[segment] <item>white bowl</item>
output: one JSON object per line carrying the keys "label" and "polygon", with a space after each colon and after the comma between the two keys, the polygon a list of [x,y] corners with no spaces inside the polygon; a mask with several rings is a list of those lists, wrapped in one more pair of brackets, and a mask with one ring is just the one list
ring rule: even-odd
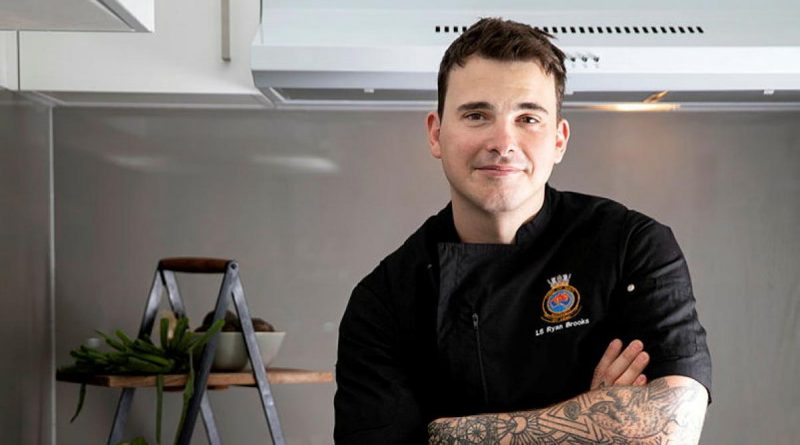
{"label": "white bowl", "polygon": [[[251,369],[249,358],[245,346],[243,334],[240,332],[220,332],[213,363],[212,364],[212,370],[217,371],[237,372],[246,369]],[[256,340],[260,350],[262,359],[265,366],[269,366],[276,356],[281,346],[285,332],[255,332]]]}

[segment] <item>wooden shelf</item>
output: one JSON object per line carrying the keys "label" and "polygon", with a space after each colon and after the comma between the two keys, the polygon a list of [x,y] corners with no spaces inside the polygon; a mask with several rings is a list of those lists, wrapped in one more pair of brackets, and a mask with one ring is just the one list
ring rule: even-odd
{"label": "wooden shelf", "polygon": [[[156,387],[156,375],[97,375],[57,372],[56,380],[66,382],[77,383],[114,388],[125,388]],[[267,368],[267,376],[270,384],[328,383],[333,381],[333,373],[329,371],[318,371],[284,368]],[[212,389],[223,389],[231,385],[240,386],[256,386],[256,381],[253,372],[219,373],[211,372],[209,376],[207,386]],[[183,388],[187,379],[187,374],[164,375],[164,388]]]}

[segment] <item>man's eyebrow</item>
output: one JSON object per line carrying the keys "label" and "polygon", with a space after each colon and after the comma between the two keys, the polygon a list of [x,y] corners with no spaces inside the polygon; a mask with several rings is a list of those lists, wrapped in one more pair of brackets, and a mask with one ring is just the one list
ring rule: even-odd
{"label": "man's eyebrow", "polygon": [[[481,110],[495,110],[494,106],[488,102],[484,101],[477,101],[475,102],[469,102],[461,105],[456,109],[459,113],[468,111]],[[535,102],[522,102],[517,104],[515,108],[518,109],[540,111],[548,115],[548,110],[541,105]]]}
{"label": "man's eyebrow", "polygon": [[477,101],[475,102],[470,102],[462,104],[457,109],[458,112],[472,111],[477,110],[492,110],[495,108],[491,104],[485,101]]}
{"label": "man's eyebrow", "polygon": [[548,110],[546,108],[539,104],[535,102],[524,102],[517,104],[517,109],[522,109],[529,110],[540,111],[546,114],[548,114]]}

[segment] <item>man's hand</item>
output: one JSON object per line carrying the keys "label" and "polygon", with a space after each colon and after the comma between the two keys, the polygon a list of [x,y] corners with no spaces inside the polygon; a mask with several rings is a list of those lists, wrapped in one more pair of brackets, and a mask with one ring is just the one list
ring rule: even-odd
{"label": "man's hand", "polygon": [[643,343],[638,340],[633,340],[623,352],[622,348],[623,344],[621,340],[615,338],[609,345],[606,351],[595,369],[590,388],[592,390],[614,385],[625,385],[642,386],[647,384],[647,378],[642,372],[649,362],[649,355],[645,352]]}

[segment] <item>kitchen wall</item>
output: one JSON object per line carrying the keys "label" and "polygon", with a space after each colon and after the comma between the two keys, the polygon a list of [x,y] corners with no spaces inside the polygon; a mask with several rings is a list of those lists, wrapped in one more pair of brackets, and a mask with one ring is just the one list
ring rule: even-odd
{"label": "kitchen wall", "polygon": [[[332,370],[335,364],[337,326],[353,285],[448,200],[448,188],[437,162],[428,155],[423,129],[424,112],[310,112],[84,109],[59,109],[54,112],[55,138],[56,358],[59,365],[69,362],[68,351],[98,330],[136,330],[158,258],[182,255],[237,258],[251,311],[288,333],[275,366]],[[800,133],[798,112],[642,113],[640,114],[573,113],[569,116],[573,132],[567,157],[554,173],[554,187],[612,197],[671,226],[686,254],[692,273],[701,321],[706,326],[714,365],[714,401],[709,410],[703,444],[792,444],[800,434],[800,389],[794,380],[800,373],[800,236],[795,224],[800,220]],[[334,384],[272,386],[289,445],[332,444]],[[78,386],[57,383],[57,434],[59,443],[104,443],[115,407],[117,391],[90,387],[82,414],[72,425],[68,422],[77,401]],[[237,388],[210,394],[225,443],[269,443],[268,435],[255,390]],[[219,277],[179,276],[191,317],[197,321],[211,307],[219,287]],[[154,432],[154,394],[148,391],[137,392],[128,435]],[[165,413],[166,436],[170,439],[180,406],[180,395],[168,394]],[[199,423],[193,443],[207,443]]]}
{"label": "kitchen wall", "polygon": [[0,303],[0,336],[3,340],[3,357],[0,361],[0,442],[10,444],[52,444],[55,436],[53,364],[53,297],[51,167],[52,149],[50,108],[29,100],[24,96],[0,89]]}

